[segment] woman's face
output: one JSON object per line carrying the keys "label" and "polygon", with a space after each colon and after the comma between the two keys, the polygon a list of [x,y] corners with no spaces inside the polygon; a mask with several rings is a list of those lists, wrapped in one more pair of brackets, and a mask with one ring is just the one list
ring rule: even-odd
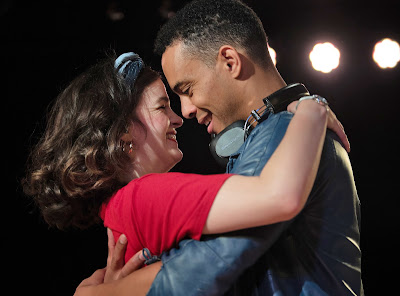
{"label": "woman's face", "polygon": [[146,87],[140,99],[140,102],[136,110],[137,117],[143,124],[145,129],[135,122],[130,132],[133,137],[133,150],[134,172],[137,177],[150,173],[160,173],[167,172],[181,160],[183,156],[176,139],[176,129],[182,126],[183,120],[171,110],[169,98],[164,85],[160,78]]}

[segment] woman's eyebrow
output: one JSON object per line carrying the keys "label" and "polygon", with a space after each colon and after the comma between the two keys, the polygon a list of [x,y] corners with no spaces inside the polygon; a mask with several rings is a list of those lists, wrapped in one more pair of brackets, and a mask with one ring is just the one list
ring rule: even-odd
{"label": "woman's eyebrow", "polygon": [[168,97],[164,96],[159,98],[158,97],[158,102],[162,102],[169,103],[169,101],[170,101]]}

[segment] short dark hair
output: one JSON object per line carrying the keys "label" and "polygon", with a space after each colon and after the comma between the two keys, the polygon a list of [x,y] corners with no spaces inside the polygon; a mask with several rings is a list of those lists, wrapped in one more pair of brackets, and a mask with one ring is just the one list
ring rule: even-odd
{"label": "short dark hair", "polygon": [[259,18],[252,9],[243,3],[237,0],[195,0],[187,5],[179,11],[165,24],[163,25],[158,33],[155,43],[154,52],[161,56],[167,48],[177,41],[182,41],[189,54],[197,56],[209,65],[215,64],[217,53],[220,47],[225,44],[229,44],[240,47],[245,50],[253,61],[264,66],[268,64],[269,57],[267,43],[267,37],[262,24]]}
{"label": "short dark hair", "polygon": [[131,163],[128,156],[120,148],[120,138],[125,133],[128,126],[134,121],[138,121],[135,111],[139,103],[140,96],[148,85],[160,78],[160,74],[147,67],[143,68],[133,86],[127,84],[122,76],[115,71],[114,64],[116,56],[113,52],[109,57],[91,67],[73,80],[58,96],[49,113],[46,128],[42,137],[31,153],[26,178],[22,181],[25,193],[33,197],[47,223],[60,229],[65,229],[70,227],[83,229],[100,222],[99,211],[102,203],[112,196],[112,194],[130,181]]}

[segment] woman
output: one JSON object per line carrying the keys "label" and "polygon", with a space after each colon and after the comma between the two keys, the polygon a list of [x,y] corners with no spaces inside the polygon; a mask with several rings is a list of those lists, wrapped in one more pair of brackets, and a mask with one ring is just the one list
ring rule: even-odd
{"label": "woman", "polygon": [[248,177],[228,174],[205,176],[191,174],[167,173],[183,157],[176,140],[176,129],[182,125],[182,119],[172,111],[165,88],[158,74],[144,65],[142,61],[136,54],[128,53],[116,58],[112,57],[94,66],[76,78],[58,97],[50,113],[45,133],[31,155],[32,163],[25,181],[25,192],[33,196],[48,224],[63,229],[71,227],[85,228],[99,222],[101,216],[105,225],[112,229],[115,237],[123,233],[129,238],[125,261],[146,246],[152,254],[159,255],[187,236],[197,240],[204,234],[220,233],[275,223],[291,219],[301,211],[311,190],[319,163],[327,122],[336,118],[323,104],[312,102],[312,97],[308,97],[298,103],[298,110],[291,104],[290,111],[296,112],[284,138],[259,177]]}

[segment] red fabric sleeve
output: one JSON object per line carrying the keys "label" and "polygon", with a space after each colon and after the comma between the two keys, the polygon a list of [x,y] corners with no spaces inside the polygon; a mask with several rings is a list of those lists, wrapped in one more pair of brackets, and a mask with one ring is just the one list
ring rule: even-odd
{"label": "red fabric sleeve", "polygon": [[209,212],[216,195],[222,185],[231,175],[227,174],[213,175],[202,175],[175,173],[168,173],[164,174],[150,174],[138,179],[134,180],[116,193],[102,212],[105,225],[113,230],[115,235],[123,233],[128,237],[128,251],[126,255],[127,259],[144,247],[148,248],[153,255],[158,255],[176,245],[180,240],[187,238],[200,239]]}

